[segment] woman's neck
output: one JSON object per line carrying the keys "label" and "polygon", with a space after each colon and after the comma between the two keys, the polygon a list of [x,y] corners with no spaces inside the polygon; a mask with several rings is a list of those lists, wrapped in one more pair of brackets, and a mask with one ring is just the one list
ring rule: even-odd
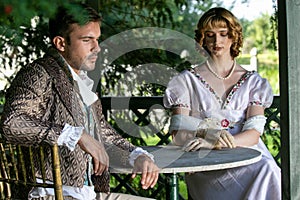
{"label": "woman's neck", "polygon": [[224,75],[228,74],[229,70],[230,72],[234,65],[234,59],[232,57],[224,56],[222,57],[213,57],[209,59],[208,60],[209,63],[212,69],[217,73],[222,76],[222,74]]}

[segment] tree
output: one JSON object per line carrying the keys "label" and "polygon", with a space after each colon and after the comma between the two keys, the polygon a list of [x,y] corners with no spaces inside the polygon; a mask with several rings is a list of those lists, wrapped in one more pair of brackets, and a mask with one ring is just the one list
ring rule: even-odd
{"label": "tree", "polygon": [[251,22],[246,22],[244,28],[245,26],[244,35],[245,40],[244,43],[244,49],[248,52],[252,47],[256,47],[257,48],[259,52],[264,52],[268,50],[274,50],[273,38],[273,34],[271,25],[271,18],[272,17],[267,14],[263,14],[258,18],[256,19]]}
{"label": "tree", "polygon": [[[48,47],[47,21],[54,13],[57,7],[61,5],[70,6],[70,1],[53,0],[53,2],[37,0],[33,1],[25,0],[21,1],[13,0],[4,0],[0,2],[0,10],[4,11],[0,13],[0,62],[0,69],[19,69],[19,67],[25,65],[43,54]],[[102,31],[102,41],[111,36],[126,30],[138,27],[162,27],[182,31],[181,27],[182,23],[186,24],[190,24],[188,14],[193,4],[188,1],[182,0],[167,0],[145,1],[136,0],[126,1],[119,0],[111,1],[101,0],[95,1],[87,0],[86,2],[99,10],[103,16]],[[115,66],[116,72],[124,72],[125,69],[120,66]],[[163,56],[164,52],[160,53],[153,57],[155,63],[160,55]],[[139,61],[150,56],[138,56]],[[210,5],[210,3],[204,3],[203,9]],[[14,75],[10,77],[4,77],[10,82]],[[124,61],[128,61],[126,54],[123,58]],[[71,2],[83,2],[79,0],[74,0]],[[114,80],[114,76],[106,80]],[[199,4],[203,1],[199,0],[196,2]],[[135,55],[141,55],[138,51]],[[9,84],[4,87],[9,87]]]}
{"label": "tree", "polygon": [[[213,6],[221,6],[223,1],[217,0],[199,0],[195,1],[177,0],[156,0],[148,1],[132,0],[128,1],[118,0],[111,1],[101,0],[86,0],[85,2],[91,5],[99,11],[103,15],[102,30],[102,41],[121,32],[135,28],[142,27],[160,27],[178,31],[187,35],[193,39],[197,21],[203,12]],[[58,0],[48,1],[36,0],[32,1],[26,0],[21,1],[13,0],[2,0],[0,3],[0,19],[0,73],[5,69],[10,68],[17,69],[43,54],[48,47],[47,26],[48,19],[52,16],[59,5],[70,6],[70,1],[62,1]],[[100,92],[106,94],[113,89],[115,83],[119,80],[120,76],[128,71],[124,65],[130,65],[134,67],[141,63],[146,63],[150,61],[171,66],[179,70],[190,65],[185,60],[174,54],[156,49],[145,49],[124,55],[114,63],[114,67],[103,74],[106,83]],[[3,77],[9,82],[15,75],[9,77]],[[157,92],[151,95],[161,94],[159,89]],[[82,2],[82,0],[74,0],[71,2]],[[4,87],[9,87],[9,84]]]}

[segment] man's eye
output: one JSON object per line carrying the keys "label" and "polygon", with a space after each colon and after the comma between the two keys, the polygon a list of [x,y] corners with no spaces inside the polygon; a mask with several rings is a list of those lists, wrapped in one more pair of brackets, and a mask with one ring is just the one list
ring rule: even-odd
{"label": "man's eye", "polygon": [[89,39],[84,39],[81,41],[85,42],[89,42],[91,40]]}

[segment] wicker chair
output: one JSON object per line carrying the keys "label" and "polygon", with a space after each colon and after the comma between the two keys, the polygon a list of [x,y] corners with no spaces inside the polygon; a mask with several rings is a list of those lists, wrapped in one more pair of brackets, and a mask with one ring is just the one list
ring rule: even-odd
{"label": "wicker chair", "polygon": [[[40,166],[45,166],[44,159],[44,150],[45,146],[39,146],[39,151],[38,156],[32,149],[37,147],[25,147],[20,145],[10,144],[0,141],[0,153],[1,151],[0,159],[1,163],[0,170],[0,199],[12,199],[12,187],[27,188],[33,187],[37,187],[54,188],[56,200],[63,200],[62,187],[62,183],[60,171],[59,153],[57,145],[52,146],[51,149],[52,152],[53,176],[54,181],[50,183],[46,180],[45,170],[41,167],[42,169],[42,181],[38,183],[32,180],[36,180],[35,164],[39,164]],[[34,159],[37,155],[40,163],[34,163]]]}

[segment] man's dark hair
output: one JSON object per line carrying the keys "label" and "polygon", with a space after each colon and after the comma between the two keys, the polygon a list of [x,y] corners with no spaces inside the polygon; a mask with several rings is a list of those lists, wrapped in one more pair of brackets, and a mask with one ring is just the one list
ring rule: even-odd
{"label": "man's dark hair", "polygon": [[66,38],[68,42],[69,40],[69,33],[72,31],[70,27],[71,24],[75,24],[84,25],[90,22],[101,22],[101,16],[97,13],[98,12],[86,4],[69,4],[67,5],[58,7],[57,11],[54,16],[54,17],[49,19],[49,32],[50,40],[52,41],[54,37],[59,36]]}

